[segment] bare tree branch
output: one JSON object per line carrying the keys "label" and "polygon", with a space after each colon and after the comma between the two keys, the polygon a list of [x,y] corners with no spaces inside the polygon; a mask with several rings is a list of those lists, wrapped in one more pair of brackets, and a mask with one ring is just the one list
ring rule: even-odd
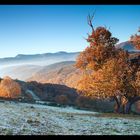
{"label": "bare tree branch", "polygon": [[94,30],[94,28],[92,22],[94,18],[95,12],[91,15],[90,14],[87,16],[87,20],[88,24],[92,29],[93,32]]}

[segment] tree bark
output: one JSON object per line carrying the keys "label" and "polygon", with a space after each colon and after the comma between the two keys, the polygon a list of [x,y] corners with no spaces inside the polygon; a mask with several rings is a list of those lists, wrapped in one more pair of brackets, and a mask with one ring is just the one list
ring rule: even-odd
{"label": "tree bark", "polygon": [[133,104],[139,100],[140,100],[140,96],[136,96],[130,100],[126,105],[125,109],[125,113],[128,114],[130,113],[132,104]]}
{"label": "tree bark", "polygon": [[120,113],[120,104],[118,99],[115,95],[114,99],[116,102],[114,109],[115,113]]}

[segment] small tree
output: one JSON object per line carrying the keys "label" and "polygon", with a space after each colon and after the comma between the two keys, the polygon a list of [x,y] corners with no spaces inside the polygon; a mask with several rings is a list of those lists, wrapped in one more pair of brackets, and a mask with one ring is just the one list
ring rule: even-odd
{"label": "small tree", "polygon": [[15,81],[11,79],[11,78],[7,76],[8,77],[3,77],[5,78],[1,81],[0,86],[0,95],[1,97],[10,98],[18,98],[21,94],[21,88],[19,84]]}

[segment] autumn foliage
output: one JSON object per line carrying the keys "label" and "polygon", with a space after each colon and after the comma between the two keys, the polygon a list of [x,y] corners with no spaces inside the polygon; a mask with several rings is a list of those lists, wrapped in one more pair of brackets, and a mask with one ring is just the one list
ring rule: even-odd
{"label": "autumn foliage", "polygon": [[0,85],[0,97],[9,98],[16,98],[20,97],[21,93],[21,89],[19,84],[15,81],[13,80],[9,77],[5,77],[3,78],[5,79],[1,80]]}
{"label": "autumn foliage", "polygon": [[[129,54],[126,50],[116,48],[115,46],[118,41],[118,39],[114,37],[112,37],[112,35],[110,31],[103,27],[96,27],[98,28],[92,30],[92,34],[88,36],[87,42],[88,41],[89,42],[89,46],[82,52],[80,54],[77,59],[76,66],[78,68],[82,69],[84,72],[83,77],[79,80],[78,89],[79,93],[87,97],[93,98],[104,99],[111,98],[115,100],[116,102],[115,110],[118,112],[128,113],[133,100],[140,96],[140,75],[139,66],[135,64],[130,60]],[[140,47],[140,36],[136,35],[132,37],[131,38],[131,42],[132,40],[135,45],[138,50]]]}
{"label": "autumn foliage", "polygon": [[91,35],[89,35],[87,41],[91,44],[89,45],[93,47],[94,46],[99,46],[110,47],[114,47],[114,46],[119,40],[117,38],[113,37],[112,36],[111,32],[104,27],[97,27],[96,30],[93,30]]}
{"label": "autumn foliage", "polygon": [[118,39],[113,37],[112,37],[111,33],[105,28],[103,27],[99,27],[94,31],[93,31],[91,35],[89,35],[87,40],[90,44],[90,46],[86,48],[83,52],[81,52],[77,59],[76,67],[79,68],[89,70],[95,70],[95,71],[101,68],[104,63],[108,61],[107,60],[115,56],[115,50],[116,50],[114,45],[118,42]]}

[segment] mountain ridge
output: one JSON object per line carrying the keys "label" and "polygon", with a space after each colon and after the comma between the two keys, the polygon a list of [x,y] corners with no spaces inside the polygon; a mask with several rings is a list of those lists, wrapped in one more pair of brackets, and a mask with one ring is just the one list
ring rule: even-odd
{"label": "mountain ridge", "polygon": [[66,60],[64,61],[75,61],[77,56],[78,56],[79,52],[70,52],[58,51],[60,52],[53,53],[49,53],[37,54],[29,55],[19,54],[14,57],[10,57],[0,58],[0,65],[3,67],[11,65],[13,66],[16,65],[38,65],[43,66],[59,62]]}
{"label": "mountain ridge", "polygon": [[68,54],[72,54],[81,53],[79,52],[69,52],[63,51],[59,51],[57,52],[52,53],[50,52],[46,53],[32,54],[17,54],[16,56],[10,57],[6,57],[0,58],[0,60],[5,59],[11,59],[24,57],[28,57],[29,55],[29,57],[38,56],[45,56],[49,55],[47,56],[51,55],[55,55],[60,54],[58,55]]}

